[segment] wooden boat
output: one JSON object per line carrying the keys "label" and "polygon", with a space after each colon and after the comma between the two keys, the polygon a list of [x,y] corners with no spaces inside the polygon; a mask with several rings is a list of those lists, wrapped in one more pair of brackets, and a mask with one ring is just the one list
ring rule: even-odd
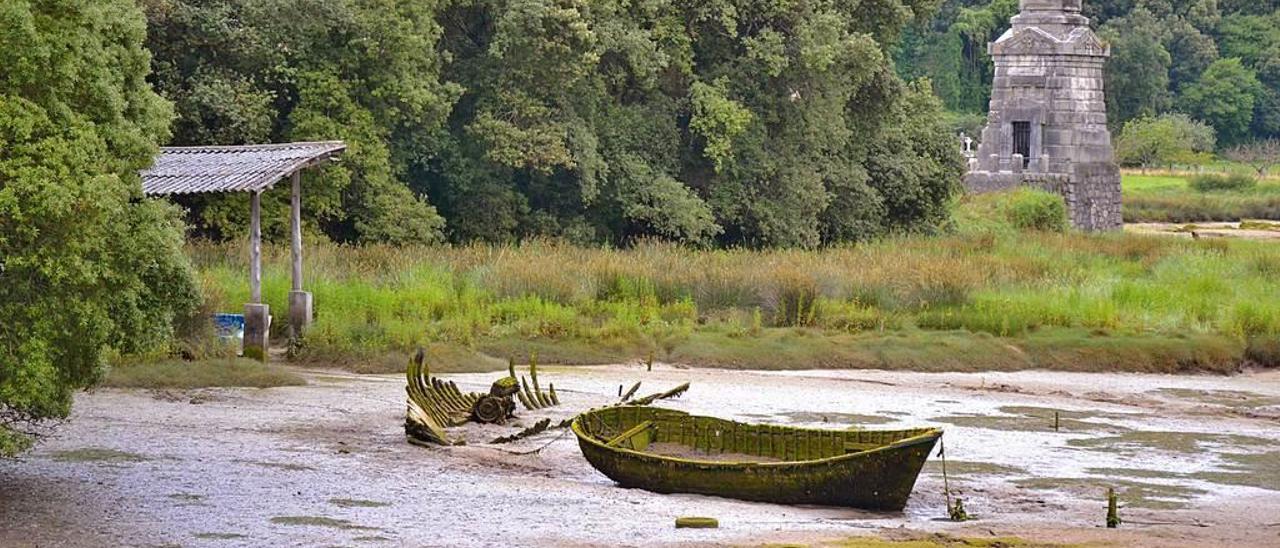
{"label": "wooden boat", "polygon": [[834,505],[895,512],[904,508],[919,473],[943,430],[936,428],[897,430],[824,430],[743,423],[647,406],[614,406],[589,411],[576,417],[571,425],[583,453],[591,465],[622,486],[664,493],[692,493],[774,503]]}

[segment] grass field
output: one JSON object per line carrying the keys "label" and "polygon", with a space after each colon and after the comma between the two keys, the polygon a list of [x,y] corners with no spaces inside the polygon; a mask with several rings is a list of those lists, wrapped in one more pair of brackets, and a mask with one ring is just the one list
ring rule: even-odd
{"label": "grass field", "polygon": [[1181,176],[1125,174],[1123,183],[1124,195],[1123,215],[1126,222],[1159,222],[1186,223],[1220,221],[1237,221],[1251,219],[1280,220],[1280,181],[1273,179],[1260,181],[1256,188],[1247,191],[1225,192],[1198,192],[1189,187],[1187,178]]}
{"label": "grass field", "polygon": [[[306,288],[315,294],[316,322],[294,357],[306,363],[342,365],[360,371],[400,371],[413,348],[427,346],[435,366],[444,370],[493,370],[536,351],[543,362],[602,363],[651,358],[707,366],[765,368],[865,367],[934,370],[1003,370],[1026,369],[1231,372],[1246,361],[1273,364],[1280,327],[1280,249],[1262,242],[1195,241],[1119,234],[1095,235],[1022,232],[976,227],[962,221],[953,235],[900,238],[853,247],[812,251],[693,250],[653,242],[621,251],[532,242],[524,245],[410,248],[315,246],[306,249]],[[197,244],[190,247],[212,311],[238,311],[248,298],[242,246]],[[284,334],[289,284],[287,247],[264,249],[264,296],[276,315],[275,332]],[[961,209],[982,210],[990,205],[977,202]]]}

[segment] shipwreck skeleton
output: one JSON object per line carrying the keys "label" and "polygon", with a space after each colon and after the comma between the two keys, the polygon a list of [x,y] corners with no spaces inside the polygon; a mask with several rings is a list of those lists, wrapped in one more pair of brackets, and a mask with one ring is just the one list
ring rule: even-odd
{"label": "shipwreck skeleton", "polygon": [[495,381],[487,394],[462,392],[455,383],[431,376],[424,350],[418,349],[407,367],[407,413],[405,427],[409,443],[449,445],[453,444],[446,434],[445,428],[460,426],[468,422],[503,424],[514,415],[516,407],[514,395],[527,410],[535,410],[560,405],[554,385],[548,385],[548,391],[543,393],[538,382],[536,357],[531,358],[529,376],[532,380],[532,390],[528,380],[522,376],[517,380],[514,361],[508,363],[508,376]]}

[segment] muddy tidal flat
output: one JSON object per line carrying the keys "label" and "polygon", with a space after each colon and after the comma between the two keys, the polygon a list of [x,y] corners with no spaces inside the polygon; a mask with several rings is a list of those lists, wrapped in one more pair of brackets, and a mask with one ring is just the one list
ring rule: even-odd
{"label": "muddy tidal flat", "polygon": [[[430,449],[404,443],[404,378],[306,370],[308,386],[184,391],[103,390],[78,396],[73,419],[21,460],[0,461],[0,546],[401,546],[496,546],[826,543],[863,535],[898,536],[912,532],[978,537],[1013,535],[1036,541],[1151,546],[1280,545],[1280,372],[1265,372],[1226,377],[1048,373],[931,374],[872,371],[755,372],[622,365],[605,367],[539,368],[543,382],[554,382],[564,405],[546,412],[523,412],[515,425],[457,429],[467,446]],[[885,514],[838,508],[779,506],[691,495],[662,495],[617,487],[583,461],[572,435],[555,430],[510,445],[492,446],[484,442],[545,417],[561,420],[579,410],[616,401],[618,387],[640,380],[642,395],[691,381],[689,393],[661,405],[740,420],[833,428],[943,426],[949,483],[976,520],[964,523],[946,522],[941,459],[930,458],[905,512]],[[1124,524],[1117,530],[1103,529],[1107,486],[1118,490]],[[496,374],[444,375],[468,391],[485,391]],[[674,529],[674,518],[689,515],[717,517],[719,529]]]}

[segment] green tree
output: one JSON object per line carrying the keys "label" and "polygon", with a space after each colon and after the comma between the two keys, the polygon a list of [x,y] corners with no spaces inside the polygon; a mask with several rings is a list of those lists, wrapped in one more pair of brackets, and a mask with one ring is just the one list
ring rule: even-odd
{"label": "green tree", "polygon": [[1171,166],[1175,164],[1191,165],[1202,164],[1211,159],[1215,144],[1214,129],[1205,124],[1194,120],[1184,114],[1176,113],[1153,117],[1144,117],[1129,121],[1116,139],[1116,160],[1122,166],[1147,168],[1159,166]]}
{"label": "green tree", "polygon": [[1140,8],[1124,17],[1110,21],[1100,30],[1100,36],[1112,44],[1112,57],[1108,60],[1105,71],[1107,82],[1107,103],[1110,122],[1118,125],[1140,116],[1153,116],[1166,110],[1170,103],[1169,88],[1169,74],[1172,58],[1164,46],[1168,33],[1164,26],[1150,11]]}
{"label": "green tree", "polygon": [[1188,84],[1195,82],[1199,77],[1218,57],[1217,46],[1213,39],[1186,21],[1180,20],[1169,26],[1169,33],[1166,47],[1170,54],[1169,84],[1172,90],[1180,90]]}
{"label": "green tree", "polygon": [[1221,142],[1225,144],[1239,143],[1247,137],[1254,115],[1256,102],[1263,89],[1254,72],[1243,65],[1239,58],[1218,60],[1210,66],[1196,83],[1187,86],[1180,98],[1180,109],[1213,126]]}
{"label": "green tree", "polygon": [[933,225],[962,172],[954,141],[940,124],[901,124],[902,112],[942,121],[937,103],[924,103],[892,70],[887,53],[906,24],[933,8],[930,2],[885,0],[854,6],[839,2],[769,3],[729,0],[708,3],[539,0],[483,0],[451,5],[437,18],[445,28],[441,48],[450,58],[442,77],[467,89],[450,119],[449,137],[433,162],[419,166],[410,179],[430,193],[448,220],[452,239],[512,240],[535,235],[624,243],[639,238],[668,238],[695,244],[811,246]]}
{"label": "green tree", "polygon": [[[432,150],[460,90],[439,80],[440,59],[436,49],[441,30],[435,19],[440,7],[431,0],[144,0],[149,22],[148,47],[154,52],[155,87],[177,105],[174,145],[223,144],[341,139],[350,144],[342,162],[306,178],[303,211],[328,237],[340,241],[404,243],[435,242],[441,238],[444,221],[422,193],[411,191],[405,176],[414,164],[433,160]],[[247,210],[243,196],[197,196],[180,199],[192,212],[191,219],[198,233],[220,239],[239,235],[247,229]],[[270,238],[284,238],[288,229],[288,193],[286,184],[264,195],[264,233]]]}
{"label": "green tree", "polygon": [[106,347],[132,353],[161,347],[168,341],[176,318],[190,313],[198,299],[190,266],[182,252],[182,231],[174,208],[142,197],[137,171],[151,163],[158,142],[166,137],[172,110],[145,82],[150,57],[143,47],[145,21],[131,0],[12,0],[0,4],[0,112],[0,455],[11,455],[28,447],[42,420],[67,417],[74,391],[92,384],[100,374]]}

